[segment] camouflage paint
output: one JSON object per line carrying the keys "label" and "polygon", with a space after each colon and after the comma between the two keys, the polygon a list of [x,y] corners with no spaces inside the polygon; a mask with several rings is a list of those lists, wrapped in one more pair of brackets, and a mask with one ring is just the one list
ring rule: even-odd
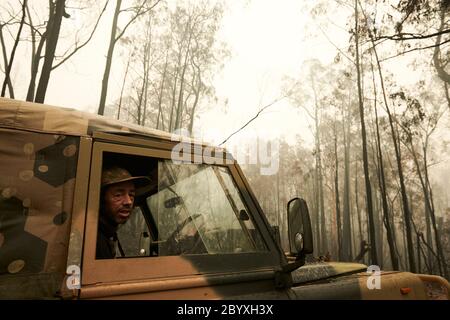
{"label": "camouflage paint", "polygon": [[64,274],[66,265],[67,248],[73,197],[74,181],[78,151],[78,137],[31,132],[0,128],[1,149],[0,154],[0,239],[0,284],[5,280],[5,276],[15,276],[19,278],[24,274]]}

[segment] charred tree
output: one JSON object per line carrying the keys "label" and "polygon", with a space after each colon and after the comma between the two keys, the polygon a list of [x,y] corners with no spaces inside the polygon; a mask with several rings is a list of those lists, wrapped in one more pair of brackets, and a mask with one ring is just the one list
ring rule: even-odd
{"label": "charred tree", "polygon": [[9,90],[11,98],[14,98],[14,94],[12,90],[11,89],[12,87],[10,79],[10,75],[15,56],[16,50],[18,46],[20,39],[21,34],[25,20],[26,16],[27,0],[24,0],[22,4],[22,17],[20,22],[18,31],[14,43],[9,60],[7,63],[5,73],[5,78],[2,87],[1,96],[5,98],[6,89],[9,84]]}
{"label": "charred tree", "polygon": [[364,113],[364,105],[361,84],[361,72],[360,68],[359,45],[359,23],[358,4],[358,0],[355,0],[355,52],[356,60],[357,82],[358,91],[359,109],[361,124],[361,129],[363,164],[365,181],[367,212],[369,223],[370,244],[371,248],[371,264],[377,265],[378,263],[376,244],[375,225],[373,209],[371,185],[370,181],[368,161],[367,150],[367,141],[365,124]]}
{"label": "charred tree", "polygon": [[40,103],[44,103],[46,93],[51,73],[53,66],[53,62],[55,58],[55,54],[60,32],[62,20],[63,17],[70,17],[65,11],[65,0],[55,0],[55,2],[51,1],[50,0],[49,19],[45,33],[46,40],[45,41],[45,54],[40,76],[34,101]]}

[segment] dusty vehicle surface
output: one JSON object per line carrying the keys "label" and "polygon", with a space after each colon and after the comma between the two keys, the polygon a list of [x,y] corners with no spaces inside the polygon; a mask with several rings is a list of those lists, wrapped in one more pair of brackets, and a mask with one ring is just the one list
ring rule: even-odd
{"label": "dusty vehicle surface", "polygon": [[[368,273],[366,265],[351,263],[329,263],[304,265],[305,254],[312,252],[311,228],[306,203],[297,197],[288,204],[290,256],[286,255],[277,240],[240,167],[226,151],[184,139],[182,144],[167,133],[120,122],[78,111],[0,98],[0,298],[113,299],[423,299],[449,299],[449,284],[442,277],[400,272]],[[134,175],[150,177],[152,183],[136,196],[136,207],[129,221],[120,228],[119,237],[125,253],[123,257],[112,259],[97,259],[95,255],[99,212],[101,169],[112,162],[127,168]],[[174,162],[174,154],[182,160]],[[375,288],[369,285],[374,277]]]}

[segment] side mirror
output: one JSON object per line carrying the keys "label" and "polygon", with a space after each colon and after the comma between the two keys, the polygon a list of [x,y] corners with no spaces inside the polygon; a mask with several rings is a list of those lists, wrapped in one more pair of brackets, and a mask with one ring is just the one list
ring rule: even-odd
{"label": "side mirror", "polygon": [[288,231],[290,251],[291,255],[295,256],[298,258],[304,257],[306,254],[313,253],[313,241],[311,223],[308,209],[306,201],[300,198],[294,198],[288,202],[287,208],[288,222]]}

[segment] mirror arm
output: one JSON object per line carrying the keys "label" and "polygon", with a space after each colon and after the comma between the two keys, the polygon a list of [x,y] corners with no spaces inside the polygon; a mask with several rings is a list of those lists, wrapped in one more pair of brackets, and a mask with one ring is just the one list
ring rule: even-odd
{"label": "mirror arm", "polygon": [[293,286],[292,275],[291,277],[291,272],[297,269],[305,264],[305,256],[301,255],[293,262],[292,263],[288,263],[282,266],[281,268],[282,269],[275,272],[275,286],[280,289],[285,288],[289,288]]}
{"label": "mirror arm", "polygon": [[286,264],[282,266],[281,272],[286,273],[290,273],[295,270],[299,268],[305,264],[305,255],[301,254],[303,255],[298,256],[297,258],[294,262]]}

